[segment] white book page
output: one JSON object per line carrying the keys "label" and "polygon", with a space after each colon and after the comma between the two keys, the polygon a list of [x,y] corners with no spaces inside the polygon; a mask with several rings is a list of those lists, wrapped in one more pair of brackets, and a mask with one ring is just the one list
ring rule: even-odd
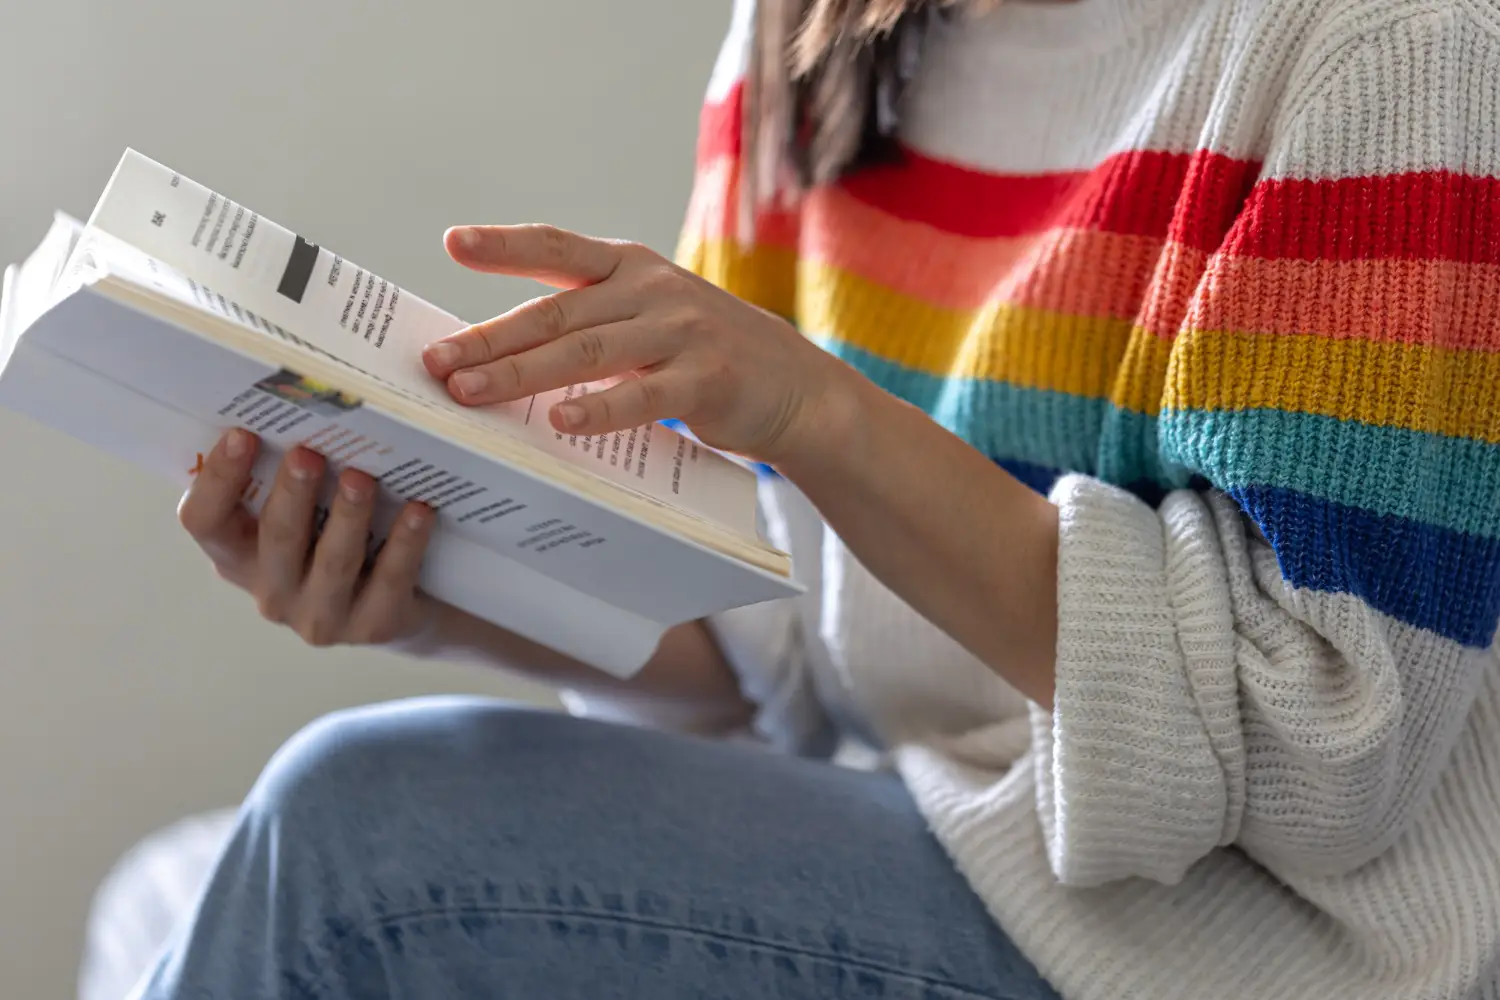
{"label": "white book page", "polygon": [[[126,153],[90,221],[90,228],[132,247],[181,275],[173,279],[154,266],[156,285],[175,280],[188,300],[271,334],[280,326],[315,348],[388,383],[408,397],[465,416],[487,432],[512,435],[557,458],[745,535],[755,538],[755,481],[752,471],[657,424],[596,438],[558,434],[546,420],[553,403],[595,387],[574,386],[500,406],[472,410],[457,405],[426,371],[419,356],[426,344],[464,328],[467,323],[133,150]],[[89,250],[88,236],[79,251]]]}
{"label": "white book page", "polygon": [[57,213],[46,235],[24,262],[16,266],[14,282],[6,294],[9,333],[18,335],[49,307],[55,299],[56,286],[83,230],[83,224],[62,213]]}

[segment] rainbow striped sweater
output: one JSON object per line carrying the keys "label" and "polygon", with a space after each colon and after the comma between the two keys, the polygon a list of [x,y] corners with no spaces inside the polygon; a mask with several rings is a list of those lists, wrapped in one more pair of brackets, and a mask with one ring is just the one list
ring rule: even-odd
{"label": "rainbow striped sweater", "polygon": [[[1500,10],[1492,0],[1082,0],[1073,4],[1015,3],[939,30],[908,100],[900,157],[739,228],[740,98],[752,2],[740,0],[703,110],[695,186],[678,258],[686,266],[771,311],[1058,503],[1063,513],[1057,706],[1049,713],[1027,705],[869,578],[783,484],[767,497],[774,527],[817,584],[802,606],[748,612],[716,623],[748,690],[797,738],[833,725],[889,748],[921,808],[1000,922],[1067,997],[1500,996],[1500,682],[1493,644],[1500,617]],[[1252,932],[1281,952],[1277,963],[1233,945]]]}

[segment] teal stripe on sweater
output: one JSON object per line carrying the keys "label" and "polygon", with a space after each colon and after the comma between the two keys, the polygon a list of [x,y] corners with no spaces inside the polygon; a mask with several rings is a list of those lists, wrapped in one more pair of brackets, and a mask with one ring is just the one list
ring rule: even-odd
{"label": "teal stripe on sweater", "polygon": [[1019,387],[1000,382],[968,379],[948,379],[907,368],[839,341],[813,339],[885,390],[930,414],[934,420],[992,459],[1011,459],[1096,475],[1097,444],[1108,404],[1103,400]]}
{"label": "teal stripe on sweater", "polygon": [[1016,386],[995,380],[945,378],[913,370],[837,341],[813,338],[877,384],[930,414],[935,420],[992,459],[1009,459],[1093,475],[1123,486],[1150,482],[1165,488],[1182,487],[1195,472],[1224,489],[1263,487],[1292,490],[1334,503],[1488,538],[1500,538],[1500,446],[1464,439],[1275,410],[1217,412],[1173,411],[1158,418],[1118,408],[1104,400]]}
{"label": "teal stripe on sweater", "polygon": [[1186,470],[1163,467],[1157,445],[1156,418],[1116,408],[1102,399],[1018,386],[994,380],[941,377],[911,369],[835,340],[812,339],[891,393],[924,410],[939,423],[994,460],[1015,460],[1092,475],[1126,487],[1148,482],[1167,488],[1186,484]]}
{"label": "teal stripe on sweater", "polygon": [[1293,490],[1331,502],[1486,538],[1500,538],[1500,446],[1472,440],[1278,410],[1250,410],[1221,412],[1173,411],[1160,417],[1162,451],[1225,490],[1254,486]]}

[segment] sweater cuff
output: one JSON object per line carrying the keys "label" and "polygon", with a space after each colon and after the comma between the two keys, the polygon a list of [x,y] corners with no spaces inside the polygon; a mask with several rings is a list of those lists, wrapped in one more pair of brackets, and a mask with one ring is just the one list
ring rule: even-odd
{"label": "sweater cuff", "polygon": [[1228,607],[1227,580],[1213,524],[1201,499],[1190,493],[1173,493],[1158,512],[1127,492],[1083,476],[1067,476],[1056,485],[1051,496],[1060,511],[1056,688],[1053,711],[1032,707],[1038,808],[1053,873],[1064,885],[1091,886],[1134,876],[1175,884],[1193,863],[1227,839],[1230,784],[1215,752],[1209,717],[1227,662],[1232,690],[1232,621]]}

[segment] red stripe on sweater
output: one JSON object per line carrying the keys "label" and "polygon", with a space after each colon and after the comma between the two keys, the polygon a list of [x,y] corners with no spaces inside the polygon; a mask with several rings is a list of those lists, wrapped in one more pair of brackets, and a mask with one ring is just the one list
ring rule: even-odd
{"label": "red stripe on sweater", "polygon": [[[944,161],[907,149],[898,163],[871,168],[848,178],[842,185],[851,195],[873,208],[904,221],[924,224],[954,235],[975,238],[1030,236],[1055,227],[1177,240],[1198,249],[1213,250],[1220,244],[1244,203],[1258,166],[1210,153],[1129,152],[1110,157],[1093,170],[1024,175],[991,173]],[[742,86],[737,85],[723,100],[705,105],[702,110],[697,155],[700,168],[741,155]]]}
{"label": "red stripe on sweater", "polygon": [[1184,154],[1137,150],[1112,156],[1091,171],[1032,175],[995,174],[947,163],[908,150],[901,163],[865,171],[845,181],[845,187],[858,199],[906,221],[921,222],[953,234],[979,238],[1021,236],[1061,228],[1168,239],[1202,250],[1215,250],[1231,227],[1253,183],[1257,165],[1205,152]]}
{"label": "red stripe on sweater", "polygon": [[743,111],[743,83],[737,83],[720,101],[707,103],[701,108],[696,153],[698,166],[701,170],[721,158],[738,159],[742,154],[741,120]]}
{"label": "red stripe on sweater", "polygon": [[1246,257],[1344,261],[1385,258],[1435,260],[1488,264],[1500,263],[1500,179],[1438,171],[1330,180],[1274,180],[1258,185],[1225,249]]}

